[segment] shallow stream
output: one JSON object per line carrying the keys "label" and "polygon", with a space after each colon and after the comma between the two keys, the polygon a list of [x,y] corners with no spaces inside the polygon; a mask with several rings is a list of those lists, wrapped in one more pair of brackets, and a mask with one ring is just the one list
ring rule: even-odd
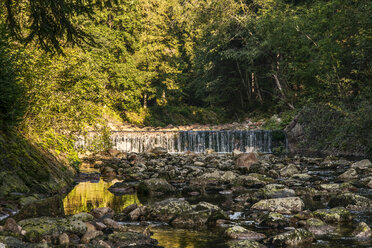
{"label": "shallow stream", "polygon": [[[120,195],[115,195],[108,191],[109,187],[119,180],[106,180],[98,177],[89,181],[80,181],[76,185],[66,196],[63,201],[65,214],[70,215],[82,212],[89,212],[93,209],[99,207],[111,207],[115,212],[119,212],[128,206],[135,203],[139,205],[161,200],[166,198],[145,198],[140,200],[137,194]],[[160,245],[166,248],[223,248],[228,246],[223,235],[224,228],[215,228],[211,230],[201,230],[197,231],[172,228],[165,223],[157,223],[151,222],[152,238],[157,239]],[[316,240],[311,247],[327,248],[332,247],[372,247],[370,240],[364,242],[355,240],[351,235],[356,224],[338,226],[335,234],[325,236]],[[230,219],[235,222],[254,231],[266,234],[268,237],[286,231],[260,227],[252,217],[253,213],[248,210],[243,212],[230,212]],[[204,196],[185,197],[192,204],[202,201],[206,201],[220,206],[223,203],[235,196],[229,194],[225,195],[216,193]],[[365,222],[371,226],[372,222],[371,211],[354,212],[356,220]],[[318,201],[312,199],[308,199],[305,203],[307,209],[320,208],[325,205],[322,199]],[[134,228],[143,229],[139,222],[124,222],[120,224]],[[371,191],[363,192],[371,198]]]}

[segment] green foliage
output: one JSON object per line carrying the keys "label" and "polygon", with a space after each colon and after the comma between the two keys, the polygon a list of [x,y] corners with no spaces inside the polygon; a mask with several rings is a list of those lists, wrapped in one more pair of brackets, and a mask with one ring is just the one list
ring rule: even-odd
{"label": "green foliage", "polygon": [[372,147],[371,142],[372,138],[372,134],[370,129],[372,124],[372,115],[371,117],[372,106],[369,101],[364,101],[351,108],[342,104],[337,106],[333,105],[314,104],[305,108],[299,117],[299,122],[304,126],[305,136],[305,142],[303,146],[309,147],[321,152],[330,153],[334,152],[342,154],[352,154],[357,155],[367,154],[372,155]]}
{"label": "green foliage", "polygon": [[227,121],[224,111],[221,109],[213,108],[203,108],[183,105],[179,106],[168,105],[164,107],[154,107],[150,109],[145,120],[144,120],[143,124],[150,126],[158,126],[163,127],[169,125],[188,125],[197,123],[200,124],[206,124],[210,123],[217,124],[223,123]]}
{"label": "green foliage", "polygon": [[9,44],[6,33],[2,27],[0,27],[0,93],[0,129],[8,129],[16,124],[20,121],[23,116],[25,107],[22,100],[22,96],[24,92],[22,85],[19,84],[18,79],[18,73],[16,65],[17,53],[13,52],[11,47]]}
{"label": "green foliage", "polygon": [[[176,125],[218,123],[251,115],[268,117],[277,112],[279,120],[273,117],[267,121],[264,129],[283,129],[301,107],[316,102],[325,102],[338,107],[335,114],[340,122],[332,123],[346,129],[323,133],[336,141],[335,146],[346,150],[342,134],[350,132],[358,138],[357,129],[365,130],[369,119],[365,118],[356,124],[351,120],[367,115],[371,101],[372,55],[372,2],[367,0],[296,1],[278,0],[265,1],[261,0],[242,1],[228,0],[172,0],[168,1],[148,0],[123,0],[111,5],[111,1],[49,0],[32,0],[12,1],[8,0],[0,2],[0,11],[5,14],[0,17],[1,30],[0,49],[0,81],[0,118],[2,126],[12,126],[22,119],[19,128],[29,137],[33,137],[46,148],[67,156],[73,165],[79,162],[72,146],[75,134],[83,134],[90,129],[103,130],[103,140],[97,139],[94,149],[111,146],[107,141],[107,129],[114,121],[121,122],[125,120],[138,125],[166,126],[170,124]],[[371,144],[361,138],[365,152]],[[333,130],[325,123],[321,130]],[[44,51],[61,52],[53,55]],[[80,44],[74,47],[67,44]]]}

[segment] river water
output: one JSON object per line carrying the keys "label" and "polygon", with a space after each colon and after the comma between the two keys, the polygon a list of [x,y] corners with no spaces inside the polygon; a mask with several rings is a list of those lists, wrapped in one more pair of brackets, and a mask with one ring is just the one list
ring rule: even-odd
{"label": "river water", "polygon": [[[158,200],[159,199],[145,198],[140,200],[137,194],[121,195],[122,196],[115,195],[108,191],[109,187],[119,180],[105,180],[101,178],[95,180],[79,182],[63,200],[65,214],[70,215],[82,212],[90,212],[93,208],[102,207],[109,207],[117,212],[134,203],[139,205],[144,204]],[[159,244],[166,248],[223,248],[228,247],[226,241],[223,237],[223,229],[217,228],[210,230],[195,231],[191,230],[176,229],[171,227],[164,223],[151,223],[153,234],[152,238],[158,240]],[[351,233],[355,226],[351,225],[337,226],[337,233],[320,238],[309,247],[329,248],[334,247],[372,247],[370,240],[365,242],[357,241],[351,237]],[[246,216],[249,213],[241,212],[234,212],[230,214],[232,221],[236,221],[241,225],[246,227],[252,230],[266,234],[268,237],[274,234],[284,232],[284,230],[274,230],[260,227],[255,221]],[[213,194],[201,197],[190,197],[186,199],[193,204],[203,200],[215,204],[223,203],[227,198],[234,196],[230,195]],[[372,222],[371,217],[371,212],[366,212],[360,213],[353,212],[359,221],[364,221],[371,226]],[[143,229],[138,222],[120,223],[134,228]],[[306,208],[310,209],[316,205],[322,205],[322,201],[315,204],[313,200],[309,200],[306,204]]]}

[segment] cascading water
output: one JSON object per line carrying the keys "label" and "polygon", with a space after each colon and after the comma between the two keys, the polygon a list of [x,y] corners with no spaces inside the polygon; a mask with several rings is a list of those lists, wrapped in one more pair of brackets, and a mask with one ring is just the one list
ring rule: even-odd
{"label": "cascading water", "polygon": [[[251,131],[245,130],[241,131],[236,130],[232,131],[113,131],[110,138],[114,149],[124,152],[134,152],[138,153],[145,152],[154,147],[164,147],[168,152],[175,153],[190,151],[198,153],[205,152],[208,148],[220,153],[229,153],[235,150],[239,150],[243,152],[248,152],[255,151],[265,153],[271,153],[275,147],[282,146],[287,150],[286,137],[282,131],[270,131],[257,130]],[[84,138],[81,137],[75,145],[80,148],[88,148],[92,143],[92,135],[89,135]],[[279,139],[277,138],[277,132],[281,134]]]}

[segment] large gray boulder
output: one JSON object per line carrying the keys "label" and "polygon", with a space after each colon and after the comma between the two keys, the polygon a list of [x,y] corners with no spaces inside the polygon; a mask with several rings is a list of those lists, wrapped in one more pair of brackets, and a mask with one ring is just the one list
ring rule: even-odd
{"label": "large gray boulder", "polygon": [[304,207],[304,202],[298,197],[287,197],[285,198],[281,198],[262,200],[254,204],[251,208],[252,209],[259,210],[263,210],[287,214],[302,211]]}
{"label": "large gray boulder", "polygon": [[304,229],[298,228],[300,229],[295,229],[269,238],[269,239],[265,240],[265,243],[272,245],[276,247],[297,247],[302,246],[307,244],[311,244],[314,239],[314,237],[312,233]]}
{"label": "large gray boulder", "polygon": [[153,195],[170,194],[175,193],[176,189],[163,178],[153,178],[142,181],[138,186],[137,191],[140,194],[149,195]]}
{"label": "large gray boulder", "polygon": [[224,234],[227,238],[234,239],[246,240],[255,241],[261,240],[267,237],[266,236],[266,235],[252,231],[240,226],[234,226],[227,229]]}

